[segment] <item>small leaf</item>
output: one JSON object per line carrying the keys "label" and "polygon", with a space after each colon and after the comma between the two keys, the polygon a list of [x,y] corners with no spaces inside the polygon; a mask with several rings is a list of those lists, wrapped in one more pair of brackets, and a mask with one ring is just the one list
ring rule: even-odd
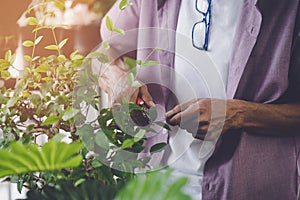
{"label": "small leaf", "polygon": [[36,26],[38,23],[37,19],[34,17],[28,17],[27,20],[27,24],[31,26]]}
{"label": "small leaf", "polygon": [[76,109],[71,106],[69,106],[65,111],[62,117],[63,120],[66,121],[70,120],[71,119],[77,115],[75,114],[77,114],[81,111],[78,109]]}
{"label": "small leaf", "polygon": [[106,26],[109,31],[113,31],[114,27],[113,23],[110,17],[108,15],[106,18]]}
{"label": "small leaf", "polygon": [[121,11],[126,9],[127,7],[132,5],[132,3],[131,3],[127,0],[122,0],[119,5],[119,8]]}
{"label": "small leaf", "polygon": [[91,164],[93,168],[98,168],[104,165],[98,160],[93,160]]}
{"label": "small leaf", "polygon": [[9,68],[10,66],[10,65],[9,61],[2,59],[0,59],[0,70],[5,70]]}
{"label": "small leaf", "polygon": [[168,144],[164,143],[158,143],[154,145],[153,145],[150,150],[151,153],[158,152],[164,149],[164,147]]}
{"label": "small leaf", "polygon": [[57,58],[57,59],[59,62],[63,62],[66,61],[66,57],[63,55],[59,55]]}
{"label": "small leaf", "polygon": [[127,56],[124,60],[124,63],[129,67],[131,71],[135,71],[136,69],[137,61],[128,57]]}
{"label": "small leaf", "polygon": [[115,28],[114,30],[113,28],[113,32],[120,33],[118,34],[125,35],[125,31],[124,30],[119,28]]}
{"label": "small leaf", "polygon": [[86,181],[86,179],[82,178],[81,178],[75,182],[74,185],[76,187],[80,185],[82,183]]}
{"label": "small leaf", "polygon": [[40,42],[43,38],[43,36],[39,36],[34,42],[35,45],[39,44]]}
{"label": "small leaf", "polygon": [[60,117],[56,116],[50,116],[41,124],[44,126],[51,125],[58,122],[60,119]]}
{"label": "small leaf", "polygon": [[89,59],[90,58],[94,58],[98,57],[103,53],[97,52],[92,52],[90,53],[85,57]]}
{"label": "small leaf", "polygon": [[66,135],[59,133],[60,134],[56,134],[52,139],[53,141],[60,142],[65,138],[66,138]]}
{"label": "small leaf", "polygon": [[171,129],[168,125],[163,122],[155,122],[156,125],[157,123],[157,125],[162,127],[167,130],[171,131]]}
{"label": "small leaf", "polygon": [[32,60],[31,56],[27,55],[25,55],[24,58],[25,61],[29,62],[33,61]]}
{"label": "small leaf", "polygon": [[146,132],[145,130],[140,130],[134,137],[134,141],[135,143],[141,141],[139,140],[143,139],[144,136]]}
{"label": "small leaf", "polygon": [[58,44],[59,49],[60,49],[67,43],[68,39],[69,38],[65,39]]}
{"label": "small leaf", "polygon": [[27,40],[23,42],[23,46],[26,47],[31,47],[35,44],[31,41],[29,40]]}
{"label": "small leaf", "polygon": [[78,52],[78,50],[75,51],[70,54],[70,59],[73,60],[73,58]]}
{"label": "small leaf", "polygon": [[42,72],[47,72],[49,70],[50,66],[49,64],[41,64],[41,65],[37,67],[34,71],[39,73]]}
{"label": "small leaf", "polygon": [[104,55],[106,54],[101,54],[98,58],[98,60],[102,63],[109,63],[109,59],[108,56]]}
{"label": "small leaf", "polygon": [[141,87],[142,85],[139,81],[135,81],[133,82],[132,82],[131,86],[137,88]]}
{"label": "small leaf", "polygon": [[150,119],[152,122],[156,120],[157,116],[157,112],[155,108],[151,107],[149,110],[149,115]]}
{"label": "small leaf", "polygon": [[14,63],[16,58],[16,53],[12,54],[12,55],[9,61],[10,63]]}
{"label": "small leaf", "polygon": [[106,48],[106,50],[110,48],[109,42],[105,41],[101,43],[101,45],[105,50]]}
{"label": "small leaf", "polygon": [[142,66],[146,66],[144,67],[148,66],[151,66],[159,64],[159,62],[155,61],[149,61],[142,63],[141,67]]}
{"label": "small leaf", "polygon": [[1,78],[4,78],[2,79],[7,80],[11,78],[11,75],[9,71],[1,71]]}
{"label": "small leaf", "polygon": [[32,58],[32,61],[35,61],[39,59],[41,57],[39,56],[34,56],[36,57]]}
{"label": "small leaf", "polygon": [[9,62],[10,62],[10,61],[12,54],[11,50],[7,50],[9,51],[6,51],[5,56],[5,60]]}
{"label": "small leaf", "polygon": [[23,184],[24,183],[23,179],[20,178],[17,183],[17,189],[20,194],[22,192]]}
{"label": "small leaf", "polygon": [[131,139],[126,139],[122,144],[121,148],[124,149],[132,147],[132,146],[134,143],[135,142]]}
{"label": "small leaf", "polygon": [[45,49],[50,50],[57,50],[55,51],[59,50],[59,47],[55,45],[49,45],[45,47]]}
{"label": "small leaf", "polygon": [[131,72],[128,74],[128,79],[130,84],[131,83],[132,84],[135,80],[134,74]]}

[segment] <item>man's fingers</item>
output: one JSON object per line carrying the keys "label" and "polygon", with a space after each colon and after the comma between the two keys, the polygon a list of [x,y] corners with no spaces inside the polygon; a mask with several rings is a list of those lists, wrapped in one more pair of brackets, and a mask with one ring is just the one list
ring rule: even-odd
{"label": "man's fingers", "polygon": [[170,119],[175,115],[180,112],[181,112],[181,105],[178,105],[176,106],[165,114],[165,117],[168,119]]}
{"label": "man's fingers", "polygon": [[180,112],[176,114],[170,118],[168,118],[166,119],[167,123],[173,126],[180,125],[181,117],[181,113]]}
{"label": "man's fingers", "polygon": [[165,114],[166,118],[170,118],[176,114],[176,113],[183,112],[185,110],[194,103],[198,101],[197,99],[193,99],[185,103],[181,104],[180,104],[176,106]]}
{"label": "man's fingers", "polygon": [[130,98],[130,102],[136,103],[139,93],[139,89],[136,89],[133,93]]}
{"label": "man's fingers", "polygon": [[150,94],[146,85],[143,85],[140,89],[140,93],[142,98],[145,102],[147,106],[151,107],[155,107],[155,105],[152,98],[151,94]]}

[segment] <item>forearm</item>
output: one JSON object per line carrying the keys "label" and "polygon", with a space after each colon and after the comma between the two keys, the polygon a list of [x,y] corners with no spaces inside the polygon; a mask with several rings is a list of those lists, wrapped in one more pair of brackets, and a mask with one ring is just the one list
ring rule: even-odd
{"label": "forearm", "polygon": [[253,132],[262,134],[279,135],[284,136],[294,134],[300,134],[300,103],[282,104],[265,104],[255,103],[238,100],[231,100],[236,102],[236,109],[238,114],[239,128]]}

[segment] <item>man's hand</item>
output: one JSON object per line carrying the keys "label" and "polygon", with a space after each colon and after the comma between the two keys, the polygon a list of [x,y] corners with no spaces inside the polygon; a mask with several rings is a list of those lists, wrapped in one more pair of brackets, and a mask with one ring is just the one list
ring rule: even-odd
{"label": "man's hand", "polygon": [[166,113],[167,123],[174,126],[178,125],[180,128],[184,129],[193,134],[195,138],[203,140],[205,139],[212,140],[217,139],[219,135],[231,129],[236,129],[240,128],[241,124],[241,111],[237,107],[238,102],[235,102],[235,100],[229,100],[207,99],[194,99],[188,102],[177,106],[168,112]]}
{"label": "man's hand", "polygon": [[148,107],[155,107],[155,105],[152,98],[151,94],[150,94],[146,85],[142,85],[141,87],[137,88],[136,89],[132,95],[130,99],[131,102],[137,102],[138,97],[142,98]]}
{"label": "man's hand", "polygon": [[120,103],[124,97],[125,98],[130,101],[135,103],[138,97],[142,98],[148,107],[155,107],[152,97],[148,90],[147,86],[140,81],[141,87],[137,88],[132,86],[128,80],[128,68],[120,58],[109,65],[104,67],[101,71],[99,81],[99,85],[109,96],[111,107],[115,103]]}

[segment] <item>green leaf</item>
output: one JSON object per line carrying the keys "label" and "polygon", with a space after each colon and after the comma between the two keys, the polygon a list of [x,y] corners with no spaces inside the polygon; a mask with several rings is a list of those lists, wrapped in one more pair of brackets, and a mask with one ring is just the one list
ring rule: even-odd
{"label": "green leaf", "polygon": [[108,56],[102,53],[98,52],[93,52],[89,53],[86,57],[88,59],[92,58],[96,58],[102,63],[108,63],[109,61],[109,60]]}
{"label": "green leaf", "polygon": [[86,181],[86,179],[82,178],[81,178],[75,182],[74,185],[76,187],[80,185],[82,183]]}
{"label": "green leaf", "polygon": [[50,66],[51,65],[44,63],[46,64],[42,64],[39,66],[33,71],[38,72],[40,73],[41,72],[47,72],[49,70]]}
{"label": "green leaf", "polygon": [[34,56],[36,57],[32,58],[32,61],[35,61],[39,59],[41,57],[39,56]]}
{"label": "green leaf", "polygon": [[63,55],[59,55],[57,58],[58,61],[61,62],[65,62],[66,61],[66,57]]}
{"label": "green leaf", "polygon": [[104,165],[98,160],[96,159],[94,160],[93,160],[91,164],[93,168],[98,168]]}
{"label": "green leaf", "polygon": [[116,200],[121,200],[125,199],[136,200],[146,199],[148,200],[152,199],[159,200],[191,200],[191,198],[187,195],[182,192],[183,187],[187,184],[188,180],[187,178],[182,178],[175,180],[171,180],[171,173],[169,169],[168,171],[164,172],[155,172],[149,173],[145,175],[139,175],[128,183],[126,185],[117,195]]}
{"label": "green leaf", "polygon": [[109,31],[113,31],[114,27],[113,23],[110,17],[108,15],[106,18],[106,26]]}
{"label": "green leaf", "polygon": [[9,71],[1,71],[1,78],[5,80],[7,80],[11,78],[11,75]]}
{"label": "green leaf", "polygon": [[139,81],[135,81],[131,83],[131,86],[134,87],[138,88],[142,86],[140,82]]}
{"label": "green leaf", "polygon": [[127,56],[124,60],[124,63],[129,67],[131,71],[135,72],[137,63],[137,61],[128,57]]}
{"label": "green leaf", "polygon": [[59,49],[60,49],[67,43],[68,39],[69,38],[65,39],[58,44]]}
{"label": "green leaf", "polygon": [[114,32],[118,33],[122,35],[125,35],[125,31],[122,29],[118,28],[114,28],[113,31]]}
{"label": "green leaf", "polygon": [[38,23],[37,19],[34,17],[28,17],[27,20],[27,24],[31,26],[36,26]]}
{"label": "green leaf", "polygon": [[23,144],[15,142],[11,143],[8,149],[0,149],[0,177],[24,173],[32,172],[51,171],[60,170],[66,168],[73,168],[79,166],[83,159],[81,154],[79,153],[83,146],[80,142],[72,143],[68,144],[54,141],[50,141],[42,146],[41,150],[39,150],[38,146],[34,144]]}
{"label": "green leaf", "polygon": [[135,81],[135,77],[133,73],[131,71],[128,75],[128,80],[130,84],[131,82],[131,84]]}
{"label": "green leaf", "polygon": [[27,40],[23,42],[23,46],[26,47],[32,47],[34,44],[34,42],[29,40]]}
{"label": "green leaf", "polygon": [[57,45],[49,45],[45,47],[45,49],[50,50],[57,50],[55,51],[59,50],[59,47]]}
{"label": "green leaf", "polygon": [[156,123],[159,127],[160,126],[169,131],[171,131],[171,129],[168,125],[163,122],[155,122],[155,125]]}
{"label": "green leaf", "polygon": [[100,56],[102,53],[98,52],[93,52],[89,53],[86,57],[87,59],[91,58],[95,58]]}
{"label": "green leaf", "polygon": [[152,107],[149,109],[149,115],[150,119],[152,122],[156,120],[158,114],[157,113],[156,109]]}
{"label": "green leaf", "polygon": [[107,137],[103,131],[101,130],[97,132],[95,137],[95,141],[97,145],[103,149],[108,150],[109,148],[109,141]]}
{"label": "green leaf", "polygon": [[31,62],[32,60],[31,56],[27,55],[25,55],[24,58],[24,60],[28,61],[26,62]]}
{"label": "green leaf", "polygon": [[9,68],[11,64],[9,63],[10,62],[4,59],[0,59],[0,70],[5,70]]}
{"label": "green leaf", "polygon": [[41,124],[44,126],[51,125],[58,122],[60,119],[60,117],[58,116],[51,116],[47,117],[47,119]]}
{"label": "green leaf", "polygon": [[101,54],[98,58],[98,60],[102,63],[109,63],[109,59],[108,56],[104,55],[106,54]]}
{"label": "green leaf", "polygon": [[149,61],[142,63],[141,67],[142,66],[147,67],[147,66],[151,66],[159,64],[159,62],[155,61]]}
{"label": "green leaf", "polygon": [[41,101],[41,96],[38,94],[32,94],[27,98],[36,106],[40,105]]}
{"label": "green leaf", "polygon": [[119,8],[121,11],[126,9],[127,7],[132,5],[132,3],[127,0],[122,0],[119,5]]}
{"label": "green leaf", "polygon": [[121,148],[124,149],[132,147],[132,146],[135,142],[131,139],[126,139],[122,144]]}
{"label": "green leaf", "polygon": [[151,153],[158,152],[164,149],[164,147],[168,144],[164,143],[158,143],[154,145],[153,145],[150,150]]}
{"label": "green leaf", "polygon": [[43,38],[43,36],[40,36],[37,38],[36,39],[34,42],[35,45],[39,44],[40,42]]}
{"label": "green leaf", "polygon": [[110,45],[108,41],[105,41],[101,43],[101,45],[105,50],[106,48],[106,50],[110,48]]}
{"label": "green leaf", "polygon": [[139,130],[139,131],[134,137],[134,142],[136,143],[143,139],[146,132],[145,130]]}
{"label": "green leaf", "polygon": [[63,139],[66,138],[66,135],[60,133],[58,134],[57,134],[51,139],[57,142],[62,142]]}
{"label": "green leaf", "polygon": [[5,56],[5,60],[9,62],[10,62],[10,61],[12,54],[11,50],[7,50],[9,51],[6,51]]}
{"label": "green leaf", "polygon": [[75,117],[80,111],[79,109],[76,109],[71,106],[69,106],[65,111],[62,117],[63,120],[66,121],[67,121]]}

